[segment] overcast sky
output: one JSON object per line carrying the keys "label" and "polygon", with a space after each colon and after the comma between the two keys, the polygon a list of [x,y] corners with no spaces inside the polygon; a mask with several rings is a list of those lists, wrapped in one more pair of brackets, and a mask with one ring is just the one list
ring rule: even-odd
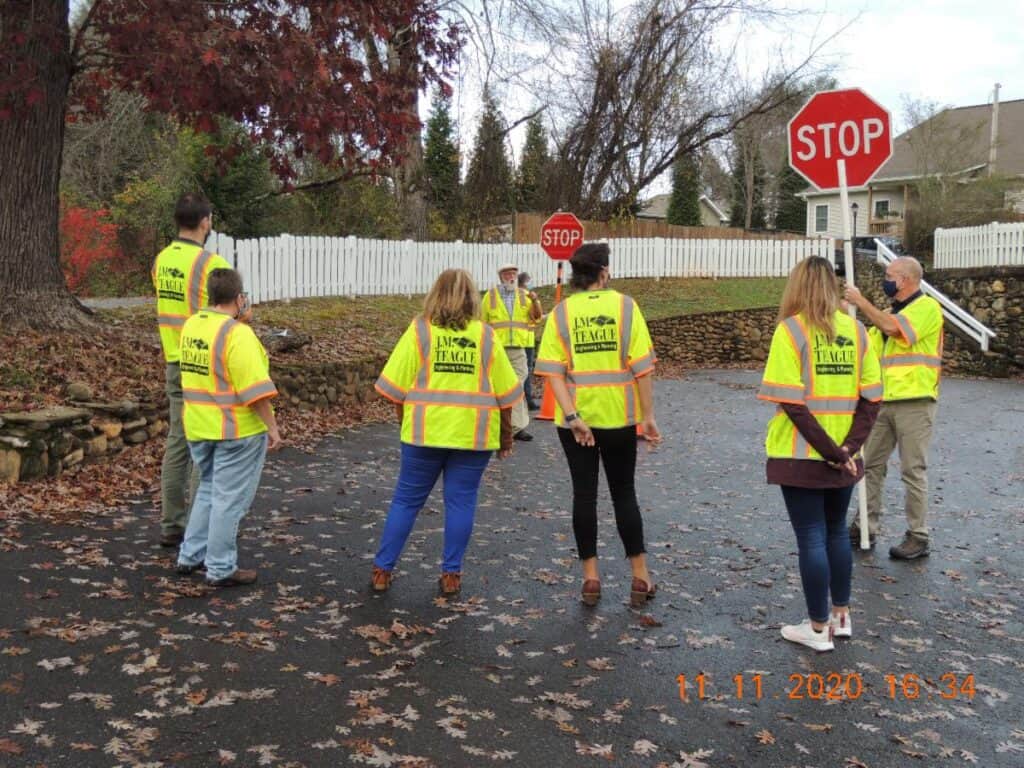
{"label": "overcast sky", "polygon": [[[803,8],[814,14],[822,14],[821,30],[834,30],[852,22],[851,26],[832,45],[837,77],[842,87],[859,86],[890,110],[898,129],[904,129],[901,101],[903,95],[945,105],[962,106],[989,102],[994,82],[1002,83],[1001,100],[1024,98],[1024,2],[1018,0],[837,0],[792,0],[791,7]],[[792,26],[794,45],[815,31],[812,24]]]}

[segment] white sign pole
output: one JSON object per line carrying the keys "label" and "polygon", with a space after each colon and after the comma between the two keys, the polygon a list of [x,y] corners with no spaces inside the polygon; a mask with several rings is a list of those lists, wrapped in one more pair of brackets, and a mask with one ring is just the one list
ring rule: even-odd
{"label": "white sign pole", "polygon": [[[853,248],[845,160],[841,159],[837,161],[838,178],[840,191],[840,198],[844,253],[845,279],[848,285],[855,285],[854,271]],[[859,512],[860,546],[861,550],[870,550],[865,482],[863,478],[857,485],[858,506]],[[849,315],[856,320],[856,308],[852,303],[849,307]]]}

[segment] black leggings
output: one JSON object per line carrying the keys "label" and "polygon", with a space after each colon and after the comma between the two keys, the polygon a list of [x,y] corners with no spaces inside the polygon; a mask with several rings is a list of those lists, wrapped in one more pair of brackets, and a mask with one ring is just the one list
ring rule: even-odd
{"label": "black leggings", "polygon": [[644,554],[643,525],[635,490],[635,473],[637,450],[637,438],[635,425],[612,429],[592,429],[597,444],[593,447],[583,447],[576,442],[571,429],[558,428],[558,434],[568,461],[573,487],[573,527],[580,559],[585,560],[597,556],[597,501],[599,462],[603,462],[613,504],[618,532],[628,557]]}

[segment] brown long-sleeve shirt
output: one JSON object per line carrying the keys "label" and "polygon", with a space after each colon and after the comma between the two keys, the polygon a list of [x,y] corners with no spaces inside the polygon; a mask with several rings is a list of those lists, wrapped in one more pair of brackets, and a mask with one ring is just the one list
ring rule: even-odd
{"label": "brown long-sleeve shirt", "polygon": [[[837,469],[830,466],[828,462],[840,464],[859,451],[869,434],[878,414],[880,403],[859,398],[850,430],[840,447],[826,432],[804,404],[781,403],[780,406],[796,427],[800,434],[825,460],[769,458],[766,465],[767,483],[806,488],[843,488],[858,482],[864,474],[863,461],[857,460],[858,473],[856,478],[841,468]],[[847,448],[845,456],[841,448]]]}

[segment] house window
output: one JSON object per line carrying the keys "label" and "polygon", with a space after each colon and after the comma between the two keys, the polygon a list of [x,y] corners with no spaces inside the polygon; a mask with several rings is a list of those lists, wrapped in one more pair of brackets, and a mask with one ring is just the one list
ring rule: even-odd
{"label": "house window", "polygon": [[829,205],[815,205],[815,233],[825,232],[828,230],[829,216]]}
{"label": "house window", "polygon": [[874,200],[874,218],[879,219],[886,218],[889,213],[889,200],[883,200]]}

